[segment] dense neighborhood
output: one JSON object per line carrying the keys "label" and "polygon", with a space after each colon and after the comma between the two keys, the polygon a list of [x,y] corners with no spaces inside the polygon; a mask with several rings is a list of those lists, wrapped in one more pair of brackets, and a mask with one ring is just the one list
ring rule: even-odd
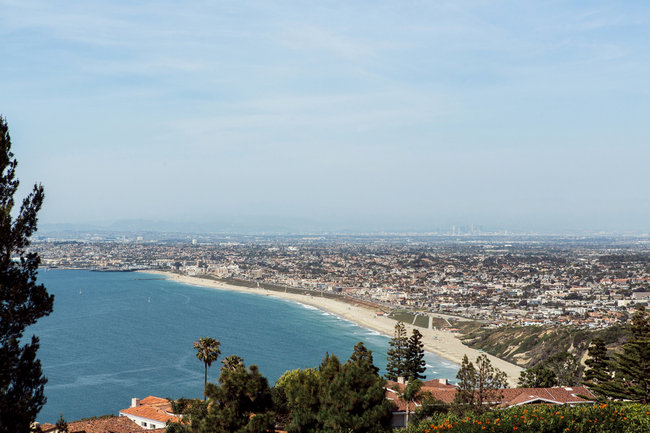
{"label": "dense neighborhood", "polygon": [[390,309],[399,308],[448,314],[485,321],[494,325],[572,325],[589,328],[602,328],[626,322],[637,305],[647,305],[650,298],[650,239],[646,238],[562,238],[526,236],[467,236],[463,237],[427,236],[221,236],[166,240],[134,235],[108,239],[101,236],[89,236],[82,240],[41,239],[32,246],[41,256],[44,267],[90,269],[99,271],[170,270],[185,274],[273,285],[339,295],[365,301]]}

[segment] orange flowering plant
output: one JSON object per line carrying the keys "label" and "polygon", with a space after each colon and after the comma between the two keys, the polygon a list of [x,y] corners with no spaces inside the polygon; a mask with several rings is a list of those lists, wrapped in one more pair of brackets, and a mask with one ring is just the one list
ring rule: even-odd
{"label": "orange flowering plant", "polygon": [[409,429],[409,433],[436,433],[440,432],[457,433],[486,433],[490,432],[543,433],[646,433],[650,432],[650,405],[632,404],[598,404],[594,405],[558,406],[543,405],[531,406],[523,406],[489,411],[480,415],[458,416],[447,414],[440,414]]}

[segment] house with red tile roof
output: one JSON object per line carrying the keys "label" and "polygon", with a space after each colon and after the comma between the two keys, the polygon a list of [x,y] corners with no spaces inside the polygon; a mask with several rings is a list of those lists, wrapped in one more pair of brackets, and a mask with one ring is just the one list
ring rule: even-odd
{"label": "house with red tile roof", "polygon": [[[68,424],[68,433],[140,433],[146,430],[133,421],[125,417],[108,416],[92,419],[70,422]],[[49,423],[44,423],[40,425],[41,432],[46,433],[58,433],[56,425]]]}
{"label": "house with red tile roof", "polygon": [[153,396],[149,396],[141,400],[133,397],[130,407],[119,411],[119,416],[128,418],[145,429],[155,429],[164,428],[167,422],[180,422],[180,416],[173,413],[170,400]]}
{"label": "house with red tile roof", "polygon": [[[398,382],[391,381],[387,381],[385,387],[385,392],[386,398],[394,403],[395,407],[393,410],[392,427],[397,428],[405,427],[406,423],[406,411],[407,407],[406,402],[398,396],[404,389],[406,383],[400,378]],[[445,379],[433,379],[423,383],[418,395],[423,395],[427,393],[436,399],[446,404],[452,404],[456,391],[455,385],[451,384]],[[409,411],[411,413],[422,406],[421,399],[419,398],[410,404]]]}
{"label": "house with red tile roof", "polygon": [[[584,385],[575,387],[531,388],[507,388],[501,390],[499,400],[494,402],[498,407],[509,407],[534,404],[568,405],[585,404],[593,404],[596,398]],[[387,381],[385,387],[386,398],[392,401],[395,405],[392,424],[394,428],[405,427],[407,403],[398,396],[404,389],[406,383]],[[418,395],[428,394],[445,404],[451,404],[454,400],[457,388],[443,379],[437,379],[424,382]],[[409,409],[410,414],[423,405],[418,397],[415,402],[411,402]]]}

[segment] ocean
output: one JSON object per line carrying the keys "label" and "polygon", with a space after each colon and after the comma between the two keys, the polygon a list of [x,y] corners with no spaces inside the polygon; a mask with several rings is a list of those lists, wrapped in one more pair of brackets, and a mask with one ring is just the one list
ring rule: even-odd
{"label": "ocean", "polygon": [[[49,270],[41,269],[38,278],[55,297],[53,313],[28,329],[27,336],[33,333],[39,337],[41,346],[38,354],[48,381],[45,391],[48,400],[37,421],[54,423],[61,413],[67,421],[106,414],[114,414],[130,405],[131,398],[152,395],[171,398],[202,397],[204,364],[197,359],[192,343],[200,337],[213,337],[221,342],[221,355],[208,371],[208,380],[216,381],[223,358],[232,354],[242,357],[246,365],[256,364],[271,384],[287,370],[317,366],[326,353],[335,354],[344,362],[349,356],[355,344],[362,341],[372,350],[375,364],[384,372],[389,338],[334,315],[290,301],[271,297],[194,286],[166,280],[151,274],[73,270]],[[459,366],[427,352],[427,378],[454,378]]]}

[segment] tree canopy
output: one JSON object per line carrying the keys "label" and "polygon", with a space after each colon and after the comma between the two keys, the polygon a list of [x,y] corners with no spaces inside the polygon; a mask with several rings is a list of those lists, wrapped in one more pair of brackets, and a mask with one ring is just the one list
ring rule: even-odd
{"label": "tree canopy", "polygon": [[589,349],[589,358],[585,362],[589,368],[585,373],[586,382],[594,392],[603,398],[618,400],[627,400],[646,404],[650,402],[650,324],[645,307],[641,306],[633,316],[629,328],[631,332],[631,338],[624,345],[621,351],[609,355],[602,341],[594,340]]}
{"label": "tree canopy", "polygon": [[23,344],[23,334],[26,328],[52,312],[53,298],[42,284],[37,284],[37,272],[41,259],[35,252],[27,252],[31,237],[37,228],[37,215],[43,203],[44,191],[42,185],[34,185],[32,192],[23,200],[18,212],[14,210],[14,197],[19,185],[16,173],[17,162],[11,150],[11,141],[6,120],[0,116],[0,433],[25,433],[30,431],[30,426],[45,403],[44,388],[46,380],[42,372],[41,363],[36,357],[40,339],[33,335],[28,343]]}
{"label": "tree canopy", "polygon": [[[207,386],[207,370],[213,362],[217,360],[221,352],[220,349],[220,342],[214,338],[208,337],[203,337],[193,343],[193,347],[197,352],[195,356],[204,363],[204,391]],[[204,399],[205,401],[205,394]]]}
{"label": "tree canopy", "polygon": [[411,379],[425,379],[426,363],[424,359],[424,346],[422,342],[422,335],[419,330],[413,329],[412,334],[407,343],[406,351],[405,370],[404,377]]}
{"label": "tree canopy", "polygon": [[454,401],[454,407],[457,412],[461,412],[470,411],[478,413],[482,412],[499,402],[501,398],[501,390],[507,386],[507,375],[502,371],[492,366],[487,356],[483,354],[477,357],[475,366],[466,355],[463,358],[461,366],[456,376],[459,381],[457,385],[457,390]]}
{"label": "tree canopy", "polygon": [[404,323],[400,321],[395,326],[394,336],[389,343],[390,347],[387,352],[387,372],[385,376],[388,380],[396,381],[400,377],[418,379],[426,378],[423,373],[426,371],[426,363],[424,359],[424,346],[422,342],[422,334],[417,329],[413,329],[411,337],[407,339],[406,329]]}
{"label": "tree canopy", "polygon": [[400,321],[395,325],[394,336],[389,343],[390,347],[387,352],[387,357],[386,378],[390,380],[396,381],[398,377],[403,376],[406,369],[406,353],[408,342],[404,323]]}
{"label": "tree canopy", "polygon": [[538,365],[538,366],[521,371],[518,383],[518,387],[523,388],[535,388],[554,387],[558,385],[557,377],[554,371],[542,365]]}
{"label": "tree canopy", "polygon": [[258,433],[266,432],[272,429],[274,425],[273,406],[271,392],[267,380],[259,371],[257,365],[250,365],[247,370],[241,358],[228,358],[224,359],[218,384],[209,383],[206,389],[208,400],[207,414],[200,424],[199,433],[219,432],[238,433]]}

